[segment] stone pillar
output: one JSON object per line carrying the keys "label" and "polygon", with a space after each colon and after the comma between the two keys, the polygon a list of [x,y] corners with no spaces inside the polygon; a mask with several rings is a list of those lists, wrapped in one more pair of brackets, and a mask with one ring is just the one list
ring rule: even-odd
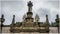
{"label": "stone pillar", "polygon": [[3,22],[5,21],[4,16],[2,13],[1,20],[1,31],[2,33]]}
{"label": "stone pillar", "polygon": [[57,13],[56,18],[56,20],[55,20],[57,24],[58,30],[58,34],[59,32],[59,15]]}
{"label": "stone pillar", "polygon": [[15,22],[15,15],[13,15],[12,24],[16,23]]}
{"label": "stone pillar", "polygon": [[59,34],[60,32],[60,17],[59,19]]}
{"label": "stone pillar", "polygon": [[33,5],[31,1],[29,1],[27,5],[28,5],[28,8],[27,17],[32,18],[33,13],[32,12],[32,7]]}
{"label": "stone pillar", "polygon": [[15,21],[15,15],[13,15],[12,24],[11,22],[10,28],[10,32],[14,31],[13,30],[14,25]]}
{"label": "stone pillar", "polygon": [[59,19],[59,34],[60,32],[60,17]]}
{"label": "stone pillar", "polygon": [[49,24],[48,15],[46,15],[46,20],[47,32],[49,32]]}
{"label": "stone pillar", "polygon": [[1,17],[0,19],[0,34],[1,32]]}

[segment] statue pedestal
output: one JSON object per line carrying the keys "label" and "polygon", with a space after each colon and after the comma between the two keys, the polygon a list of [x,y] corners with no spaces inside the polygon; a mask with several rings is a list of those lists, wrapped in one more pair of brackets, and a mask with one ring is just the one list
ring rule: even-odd
{"label": "statue pedestal", "polygon": [[40,27],[24,27],[20,29],[22,33],[23,32],[38,32],[39,28]]}

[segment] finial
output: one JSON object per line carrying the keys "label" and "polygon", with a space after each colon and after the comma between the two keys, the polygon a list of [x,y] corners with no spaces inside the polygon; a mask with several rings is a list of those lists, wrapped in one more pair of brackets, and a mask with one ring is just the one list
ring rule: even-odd
{"label": "finial", "polygon": [[26,14],[24,14],[23,19],[27,18],[26,17]]}
{"label": "finial", "polygon": [[40,17],[39,19],[38,13],[37,15],[36,13],[35,20],[38,20],[39,22]]}
{"label": "finial", "polygon": [[46,16],[47,17],[48,17],[47,13]]}
{"label": "finial", "polygon": [[4,18],[4,15],[2,14],[1,18]]}
{"label": "finial", "polygon": [[13,15],[12,24],[16,23],[15,22],[15,15]]}
{"label": "finial", "polygon": [[15,15],[12,16],[15,17]]}
{"label": "finial", "polygon": [[59,15],[57,13],[56,18],[59,18]]}
{"label": "finial", "polygon": [[32,7],[33,5],[31,1],[29,1],[28,4],[29,7]]}

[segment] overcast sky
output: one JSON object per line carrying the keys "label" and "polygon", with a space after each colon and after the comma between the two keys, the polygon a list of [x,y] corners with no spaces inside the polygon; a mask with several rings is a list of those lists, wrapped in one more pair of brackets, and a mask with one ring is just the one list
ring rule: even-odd
{"label": "overcast sky", "polygon": [[[1,9],[0,14],[3,14],[4,14],[5,18],[5,20],[4,25],[8,25],[11,24],[13,16],[13,15],[17,16],[15,18],[16,21],[14,22],[22,22],[23,21],[22,16],[23,18],[23,15],[27,13],[28,9],[27,2],[28,4],[29,0],[4,0],[0,1],[0,11]],[[45,19],[47,18],[45,17],[47,13],[48,15],[50,24],[51,22],[55,22],[56,14],[59,14],[60,12],[59,13],[60,9],[60,2],[59,4],[60,1],[58,0],[31,0],[33,3],[33,8],[32,6],[33,10],[32,8],[33,16],[34,18],[36,14],[38,14],[40,18],[39,22],[40,21],[41,22],[45,22],[46,20]],[[0,16],[1,18],[1,15]]]}

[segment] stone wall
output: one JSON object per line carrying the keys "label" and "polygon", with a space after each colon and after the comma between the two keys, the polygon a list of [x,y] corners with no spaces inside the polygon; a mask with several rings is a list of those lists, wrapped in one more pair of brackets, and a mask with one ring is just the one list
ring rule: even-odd
{"label": "stone wall", "polygon": [[0,34],[1,32],[1,25],[0,27]]}
{"label": "stone wall", "polygon": [[[58,31],[57,27],[49,27],[50,31],[50,33],[57,33]],[[2,32],[5,33],[10,33],[10,27],[3,27],[3,28]]]}
{"label": "stone wall", "polygon": [[10,33],[10,27],[2,27],[2,33]]}
{"label": "stone wall", "polygon": [[59,20],[59,34],[60,32],[60,18]]}
{"label": "stone wall", "polygon": [[1,32],[1,21],[0,23],[0,34]]}

